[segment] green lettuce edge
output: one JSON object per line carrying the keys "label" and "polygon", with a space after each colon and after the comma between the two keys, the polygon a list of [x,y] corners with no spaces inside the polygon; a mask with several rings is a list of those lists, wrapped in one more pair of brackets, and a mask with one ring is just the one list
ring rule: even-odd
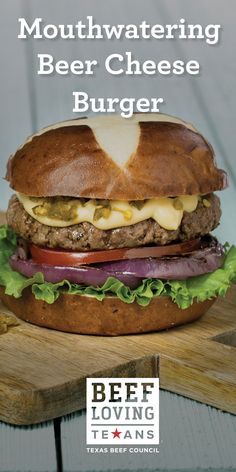
{"label": "green lettuce edge", "polygon": [[16,235],[6,224],[0,227],[0,285],[5,286],[5,294],[10,295],[17,298],[21,297],[23,290],[27,287],[31,287],[32,292],[37,300],[42,300],[49,304],[54,303],[59,297],[61,292],[73,295],[88,296],[93,297],[100,301],[104,300],[105,297],[114,296],[126,303],[131,303],[135,302],[142,306],[147,306],[153,298],[160,296],[168,296],[182,309],[188,308],[194,301],[201,302],[207,299],[211,299],[219,295],[224,297],[231,283],[236,283],[236,246],[225,245],[226,253],[223,266],[212,273],[187,279],[183,281],[176,280],[168,281],[164,281],[157,279],[144,279],[137,288],[131,289],[115,278],[110,276],[102,287],[86,286],[70,283],[67,279],[55,284],[45,281],[42,273],[36,273],[33,277],[28,278],[12,270],[8,262],[10,256],[15,252],[16,246]]}

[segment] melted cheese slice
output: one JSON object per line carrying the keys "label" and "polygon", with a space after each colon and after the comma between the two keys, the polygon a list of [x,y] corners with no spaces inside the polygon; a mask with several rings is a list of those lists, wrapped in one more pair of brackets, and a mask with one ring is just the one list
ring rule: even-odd
{"label": "melted cheese slice", "polygon": [[98,206],[97,201],[91,200],[82,205],[80,199],[72,199],[77,204],[74,218],[70,220],[51,218],[34,213],[34,207],[41,205],[47,200],[43,198],[31,198],[22,194],[18,194],[19,199],[27,213],[36,220],[45,225],[53,227],[66,227],[83,222],[89,222],[99,229],[104,230],[112,229],[132,225],[150,218],[154,220],[163,228],[169,230],[176,230],[180,225],[184,211],[191,212],[196,209],[198,202],[198,196],[181,196],[175,199],[167,197],[154,198],[146,201],[140,210],[128,202],[122,201],[110,201],[111,211],[107,218],[102,217],[98,219],[94,220],[94,214]]}

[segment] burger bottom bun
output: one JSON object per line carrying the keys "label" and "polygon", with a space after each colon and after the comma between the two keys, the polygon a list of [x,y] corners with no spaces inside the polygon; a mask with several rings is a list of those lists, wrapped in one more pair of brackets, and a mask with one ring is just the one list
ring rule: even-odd
{"label": "burger bottom bun", "polygon": [[31,323],[49,328],[72,333],[112,336],[157,331],[188,323],[199,318],[209,309],[216,299],[207,300],[200,303],[195,303],[187,309],[181,309],[167,297],[158,297],[153,299],[147,307],[142,307],[136,303],[127,304],[114,297],[105,298],[102,302],[98,301],[94,298],[87,296],[70,295],[62,293],[55,303],[50,305],[43,301],[36,300],[30,288],[25,289],[21,298],[17,299],[9,295],[5,295],[3,287],[0,287],[0,298],[7,307],[20,318]]}

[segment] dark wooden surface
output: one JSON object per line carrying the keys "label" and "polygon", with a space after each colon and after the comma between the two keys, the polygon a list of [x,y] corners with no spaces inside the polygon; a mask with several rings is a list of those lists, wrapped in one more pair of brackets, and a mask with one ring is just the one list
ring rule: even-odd
{"label": "dark wooden surface", "polygon": [[[48,124],[71,116],[71,90],[85,90],[92,96],[164,96],[167,101],[162,111],[174,114],[192,122],[205,134],[215,148],[218,164],[229,172],[231,187],[221,195],[223,211],[222,222],[216,233],[223,240],[235,241],[236,228],[235,221],[236,182],[235,133],[235,112],[236,106],[235,79],[236,71],[234,53],[236,46],[235,25],[236,17],[235,0],[197,0],[153,0],[141,1],[111,0],[112,7],[108,9],[104,0],[96,7],[94,1],[73,0],[31,1],[13,0],[1,3],[2,62],[1,77],[5,84],[0,86],[1,98],[1,144],[0,173],[4,176],[7,156],[32,132]],[[146,469],[159,470],[204,470],[231,471],[236,469],[236,417],[168,392],[161,391],[161,438],[160,453],[157,457],[87,456],[85,449],[85,413],[64,417],[61,426],[61,434],[57,422],[55,428],[52,422],[30,428],[17,428],[0,423],[0,472],[32,471],[36,472],[62,470],[60,457],[63,457],[63,471],[128,470]],[[53,76],[47,79],[35,75],[35,53],[49,51],[58,58],[69,57],[74,58],[98,56],[101,60],[110,53],[114,52],[114,43],[92,43],[84,49],[84,43],[70,42],[60,43],[56,41],[27,43],[17,41],[17,18],[22,16],[43,17],[46,23],[69,23],[93,13],[97,22],[116,23],[133,23],[146,19],[151,23],[176,23],[181,18],[201,24],[213,23],[222,24],[223,30],[221,41],[218,46],[208,46],[201,41],[162,42],[158,44],[150,42],[123,43],[124,50],[134,50],[137,57],[150,58],[195,58],[202,64],[202,76],[195,78],[183,77],[179,78],[117,79],[110,81],[98,75],[96,80],[77,78],[63,79]],[[5,210],[10,191],[2,180],[0,186],[0,207]],[[55,444],[57,444],[57,461]]]}

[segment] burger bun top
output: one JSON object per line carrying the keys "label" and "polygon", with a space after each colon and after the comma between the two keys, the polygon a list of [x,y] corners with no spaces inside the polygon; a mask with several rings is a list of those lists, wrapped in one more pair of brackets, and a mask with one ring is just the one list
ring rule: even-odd
{"label": "burger bun top", "polygon": [[135,114],[130,120],[117,116],[102,116],[71,120],[55,124],[30,137],[22,147],[9,159],[6,177],[12,189],[29,196],[64,196],[120,200],[139,200],[165,196],[190,195],[201,195],[225,188],[227,184],[227,173],[216,167],[213,148],[192,125],[174,117],[157,113],[159,114]]}

